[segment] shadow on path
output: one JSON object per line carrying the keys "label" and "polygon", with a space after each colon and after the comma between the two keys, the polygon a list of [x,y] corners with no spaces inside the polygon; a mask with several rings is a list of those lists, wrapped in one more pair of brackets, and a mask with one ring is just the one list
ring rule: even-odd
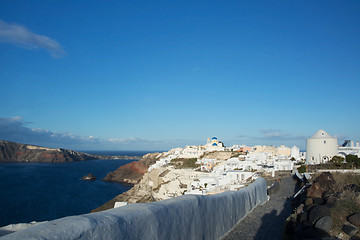
{"label": "shadow on path", "polygon": [[[261,224],[256,234],[253,239],[256,240],[261,240],[265,239],[272,240],[280,240],[284,238],[285,228],[286,219],[292,214],[294,208],[291,203],[292,196],[283,196],[284,188],[289,187],[286,186],[287,182],[283,182],[280,187],[280,193],[273,196],[270,195],[270,199],[273,197],[273,201],[278,202],[280,205],[284,200],[286,198],[285,202],[283,203],[283,207],[279,207],[276,209],[273,209],[270,213],[266,213],[261,219]],[[300,189],[297,183],[293,188],[293,192],[290,194],[293,195]],[[282,209],[280,212],[277,209]]]}
{"label": "shadow on path", "polygon": [[231,240],[235,239],[240,240],[252,240],[250,239],[261,240],[265,239],[272,240],[280,240],[284,238],[286,219],[292,214],[293,210],[291,203],[292,197],[299,188],[292,178],[290,176],[281,179],[279,190],[278,190],[270,195],[270,200],[264,204],[257,207],[237,224],[227,235],[222,238],[222,240]]}

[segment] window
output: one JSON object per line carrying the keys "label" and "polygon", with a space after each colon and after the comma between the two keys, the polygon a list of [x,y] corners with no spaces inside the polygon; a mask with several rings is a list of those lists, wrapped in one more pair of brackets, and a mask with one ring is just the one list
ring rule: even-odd
{"label": "window", "polygon": [[326,140],[324,140],[324,144],[326,144]]}

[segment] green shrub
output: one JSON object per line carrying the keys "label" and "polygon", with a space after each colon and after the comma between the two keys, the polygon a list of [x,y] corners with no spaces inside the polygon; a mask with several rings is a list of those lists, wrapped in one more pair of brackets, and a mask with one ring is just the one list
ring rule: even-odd
{"label": "green shrub", "polygon": [[346,162],[349,163],[350,163],[357,167],[360,166],[360,160],[357,155],[352,155],[350,154],[346,156]]}
{"label": "green shrub", "polygon": [[306,165],[301,165],[301,166],[297,168],[297,169],[299,173],[303,173],[306,172]]}
{"label": "green shrub", "polygon": [[334,156],[331,160],[331,161],[334,165],[339,167],[340,166],[343,164],[344,160],[344,158],[339,156]]}

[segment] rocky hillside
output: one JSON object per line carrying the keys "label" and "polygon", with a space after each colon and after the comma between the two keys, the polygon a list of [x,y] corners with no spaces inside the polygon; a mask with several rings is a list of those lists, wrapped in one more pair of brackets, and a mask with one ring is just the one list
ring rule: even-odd
{"label": "rocky hillside", "polygon": [[202,157],[203,158],[215,159],[220,160],[226,160],[233,157],[237,157],[243,153],[238,152],[222,151],[215,151],[213,152],[209,152],[204,154]]}
{"label": "rocky hillside", "polygon": [[145,155],[138,161],[135,161],[125,165],[120,166],[120,167],[113,172],[108,173],[104,179],[102,180],[108,181],[112,181],[122,183],[135,184],[139,182],[142,177],[147,171],[149,166],[153,164],[158,160],[159,160],[162,155],[161,153],[149,153]]}
{"label": "rocky hillside", "polygon": [[343,174],[339,173],[333,174],[325,172],[313,180],[313,184],[305,186],[306,190],[292,200],[295,207],[295,212],[289,217],[286,228],[287,239],[360,239],[359,229],[360,227],[360,175],[349,173]]}
{"label": "rocky hillside", "polygon": [[48,148],[25,144],[23,144],[0,140],[0,163],[3,162],[65,162],[80,161],[98,159],[137,159],[140,157],[132,157],[110,156],[103,156],[95,155],[63,149],[56,149]]}
{"label": "rocky hillside", "polygon": [[140,203],[144,203],[163,200],[183,195],[192,181],[191,175],[196,175],[195,169],[176,169],[173,167],[160,167],[145,173],[137,184],[135,184],[133,188],[126,192],[122,193],[103,205],[93,210],[93,212],[101,211],[113,208],[116,201],[117,202]]}

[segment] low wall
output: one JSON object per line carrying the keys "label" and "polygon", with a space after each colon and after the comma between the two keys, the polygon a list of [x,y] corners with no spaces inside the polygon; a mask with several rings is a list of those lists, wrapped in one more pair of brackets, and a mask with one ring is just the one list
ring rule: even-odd
{"label": "low wall", "polygon": [[315,171],[320,172],[332,172],[347,173],[360,173],[360,169],[319,169]]}
{"label": "low wall", "polygon": [[205,196],[199,195],[186,195],[171,199],[157,202],[142,204],[143,203],[132,204],[122,207],[100,212],[76,216],[67,217],[51,221],[28,228],[2,237],[1,240],[12,239],[20,240],[27,239],[218,239],[223,236],[241,219],[257,205],[264,203],[267,199],[266,179],[260,178],[247,187],[240,190]]}

